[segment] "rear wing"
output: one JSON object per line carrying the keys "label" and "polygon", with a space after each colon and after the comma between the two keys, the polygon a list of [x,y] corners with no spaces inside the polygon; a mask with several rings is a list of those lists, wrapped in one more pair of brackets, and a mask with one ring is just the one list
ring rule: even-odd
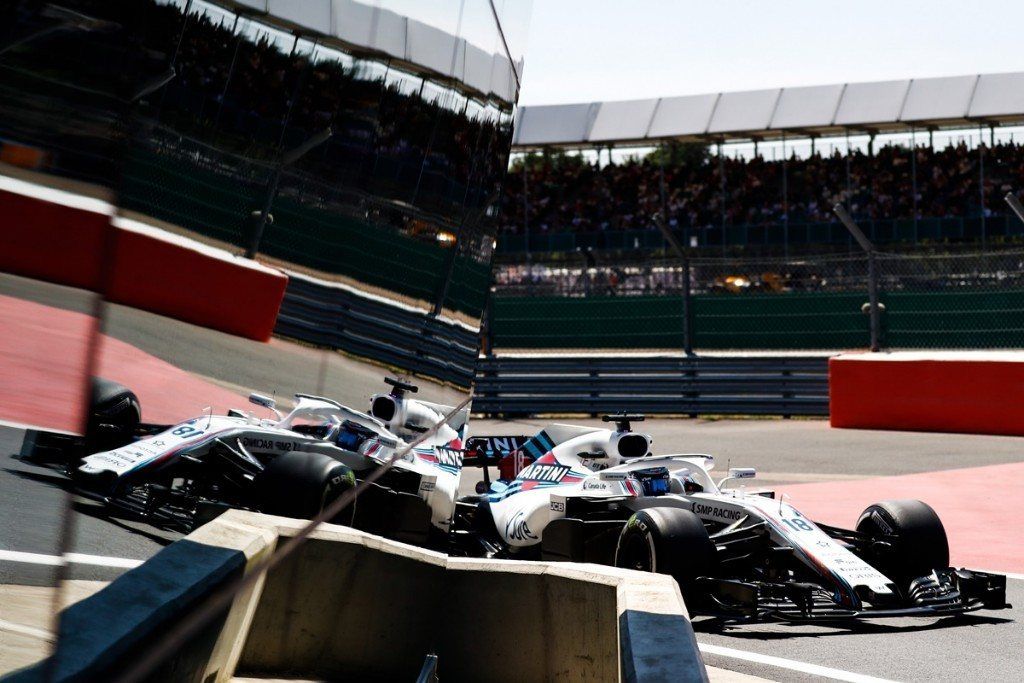
{"label": "rear wing", "polygon": [[490,464],[496,464],[503,458],[512,452],[520,449],[533,437],[524,435],[514,436],[503,435],[501,436],[472,436],[466,441],[464,458],[463,462],[464,466],[482,466]]}

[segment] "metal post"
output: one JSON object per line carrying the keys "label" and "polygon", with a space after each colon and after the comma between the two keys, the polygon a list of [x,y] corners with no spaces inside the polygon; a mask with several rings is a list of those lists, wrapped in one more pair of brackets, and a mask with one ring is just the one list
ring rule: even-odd
{"label": "metal post", "polygon": [[662,154],[659,155],[659,187],[661,210],[662,217],[669,223],[667,207],[667,202],[664,170],[665,166],[665,157],[667,153],[669,143],[662,146]]}
{"label": "metal post", "polygon": [[262,209],[250,243],[245,253],[246,258],[254,259],[258,252],[263,233],[268,220],[273,221],[270,217],[270,210],[277,193],[280,180],[284,167],[292,164],[312,149],[322,144],[333,136],[332,129],[328,128],[315,134],[296,147],[282,154],[275,166],[274,172],[266,194],[264,205]]}
{"label": "metal post", "polygon": [[913,229],[913,243],[917,246],[919,232],[918,225],[918,195],[917,178],[916,155],[916,139],[915,130],[912,126],[911,131],[911,164],[912,186],[912,207]]}
{"label": "metal post", "polygon": [[788,217],[788,183],[787,156],[785,143],[786,143],[785,132],[782,135],[782,183],[783,229],[784,255],[788,260],[789,252],[789,246],[788,242],[789,238]]}
{"label": "metal post", "polygon": [[493,320],[493,301],[496,288],[492,271],[491,278],[489,284],[487,296],[484,305],[481,318],[481,343],[483,346],[484,355],[488,358],[493,358],[494,354],[494,339],[492,322]]}
{"label": "metal post", "polygon": [[870,352],[879,352],[879,347],[880,313],[879,309],[878,292],[878,283],[876,259],[876,253],[874,249],[868,250],[868,286],[869,306]]}
{"label": "metal post", "polygon": [[852,207],[852,195],[851,172],[851,156],[852,152],[850,144],[850,140],[849,131],[846,131],[846,138],[845,171],[846,199],[846,204],[848,207]]}
{"label": "metal post", "polygon": [[985,145],[983,139],[983,128],[979,127],[979,183],[980,205],[981,227],[981,247],[983,252],[986,247],[986,233],[985,196],[984,175]]}
{"label": "metal post", "polygon": [[[691,313],[690,263],[688,253],[668,227],[663,217],[659,216],[654,222],[662,233],[664,238],[680,260],[682,268],[683,328],[683,348],[685,355],[689,356],[693,355],[693,348],[692,339],[693,329]],[[684,227],[684,239],[688,232]]]}
{"label": "metal post", "polygon": [[720,180],[720,204],[721,226],[722,252],[724,257],[726,254],[727,239],[726,226],[726,183],[725,176],[724,159],[722,155],[722,142],[720,140],[717,148]]}
{"label": "metal post", "polygon": [[[253,237],[245,254],[246,258],[254,259],[257,253],[268,218],[272,204],[275,199],[284,166],[293,163],[309,150],[330,138],[332,134],[329,128],[316,134],[294,149],[282,155],[276,166],[257,225],[254,230]],[[294,107],[303,86],[312,61],[312,51],[310,57],[306,59],[295,86],[283,121],[278,143],[278,150],[283,146],[287,130]],[[297,34],[293,43],[292,54],[294,54],[299,37]],[[315,51],[318,41],[313,40],[313,50]]]}
{"label": "metal post", "polygon": [[693,343],[692,336],[693,332],[691,298],[692,298],[691,287],[691,270],[689,258],[684,250],[682,257],[682,276],[683,280],[682,284],[683,296],[683,349],[686,356],[693,356]]}
{"label": "metal post", "polygon": [[262,208],[249,245],[245,253],[245,257],[251,259],[255,259],[266,226],[274,198],[275,198],[283,169],[283,162],[277,162],[271,182],[269,183],[263,207]]}
{"label": "metal post", "polygon": [[526,242],[526,270],[527,274],[533,274],[529,272],[529,186],[526,176],[529,175],[529,153],[527,152],[522,159],[522,235]]}
{"label": "metal post", "polygon": [[239,20],[241,14],[236,14],[234,23],[232,29],[232,34],[235,38],[235,46],[232,58],[222,92],[221,98],[213,124],[214,131],[217,130],[229,89],[235,70],[242,42],[242,36],[236,33]]}
{"label": "metal post", "polygon": [[870,351],[878,353],[880,346],[880,306],[878,298],[878,280],[875,247],[856,224],[851,216],[841,203],[836,203],[833,208],[835,214],[866,253],[868,260],[868,278]]}
{"label": "metal post", "polygon": [[[182,26],[177,38],[175,49],[170,61],[170,67],[175,68],[185,34],[187,30],[193,0],[187,0],[182,15]],[[158,119],[163,106],[167,91],[161,93],[160,101],[157,106],[157,113],[156,118]]]}

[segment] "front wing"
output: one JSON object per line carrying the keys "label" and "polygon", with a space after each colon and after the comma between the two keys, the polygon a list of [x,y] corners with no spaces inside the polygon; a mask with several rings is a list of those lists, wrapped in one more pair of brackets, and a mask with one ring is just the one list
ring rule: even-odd
{"label": "front wing", "polygon": [[816,584],[796,582],[780,583],[756,582],[711,578],[699,578],[696,587],[699,612],[732,621],[776,620],[796,622],[819,622],[902,617],[938,617],[959,615],[983,609],[1002,609],[1011,607],[1006,601],[1006,576],[963,569],[935,570],[933,575],[916,580],[917,588],[897,601],[852,609],[838,604],[829,591]]}

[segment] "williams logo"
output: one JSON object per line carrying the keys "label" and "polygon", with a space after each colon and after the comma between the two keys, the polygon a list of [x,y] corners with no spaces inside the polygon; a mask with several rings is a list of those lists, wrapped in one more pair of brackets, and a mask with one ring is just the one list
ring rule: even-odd
{"label": "williams logo", "polygon": [[506,525],[505,531],[507,539],[518,541],[537,540],[538,537],[529,529],[525,517],[525,513],[521,511],[516,513]]}
{"label": "williams logo", "polygon": [[533,463],[523,470],[519,475],[519,479],[532,481],[553,482],[557,482],[561,481],[571,468],[567,466],[559,465]]}
{"label": "williams logo", "polygon": [[462,451],[439,446],[434,448],[438,464],[457,468],[461,468],[463,463],[463,455]]}

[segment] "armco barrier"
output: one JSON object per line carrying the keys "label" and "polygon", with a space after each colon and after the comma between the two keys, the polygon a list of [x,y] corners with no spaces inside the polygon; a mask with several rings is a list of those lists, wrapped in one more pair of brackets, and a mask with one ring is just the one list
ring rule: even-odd
{"label": "armco barrier", "polygon": [[20,275],[104,293],[109,301],[125,304],[181,320],[262,341],[269,340],[288,279],[282,272],[136,221],[114,216],[114,207],[104,201],[0,175],[0,270]]}
{"label": "armco barrier", "polygon": [[829,360],[830,422],[833,427],[972,433],[1024,436],[1024,352],[912,352],[845,354]]}
{"label": "armco barrier", "polygon": [[406,371],[424,375],[465,387],[469,386],[473,378],[478,349],[478,334],[463,325],[428,315],[425,311],[362,293],[344,285],[316,280],[291,272],[289,285],[285,293],[275,331],[278,335],[339,349],[401,368]]}
{"label": "armco barrier", "polygon": [[502,356],[480,360],[472,411],[489,415],[513,415],[555,413],[607,413],[619,411],[668,414],[828,415],[827,357],[762,356],[694,357],[672,356],[629,357],[615,356],[567,356]]}
{"label": "armco barrier", "polygon": [[[556,680],[707,681],[707,677],[678,588],[670,577],[596,565],[459,559],[386,540],[347,528],[325,525],[291,557],[233,602],[229,610],[185,647],[177,649],[153,680],[225,681],[247,675],[309,679],[414,680],[428,654],[436,654],[444,680]],[[163,631],[302,527],[303,522],[232,510],[171,546],[95,595],[65,610],[62,622],[65,636],[56,655],[56,680],[103,680],[138,658],[143,647],[157,643]],[[13,674],[12,681],[38,680],[46,663]]]}

